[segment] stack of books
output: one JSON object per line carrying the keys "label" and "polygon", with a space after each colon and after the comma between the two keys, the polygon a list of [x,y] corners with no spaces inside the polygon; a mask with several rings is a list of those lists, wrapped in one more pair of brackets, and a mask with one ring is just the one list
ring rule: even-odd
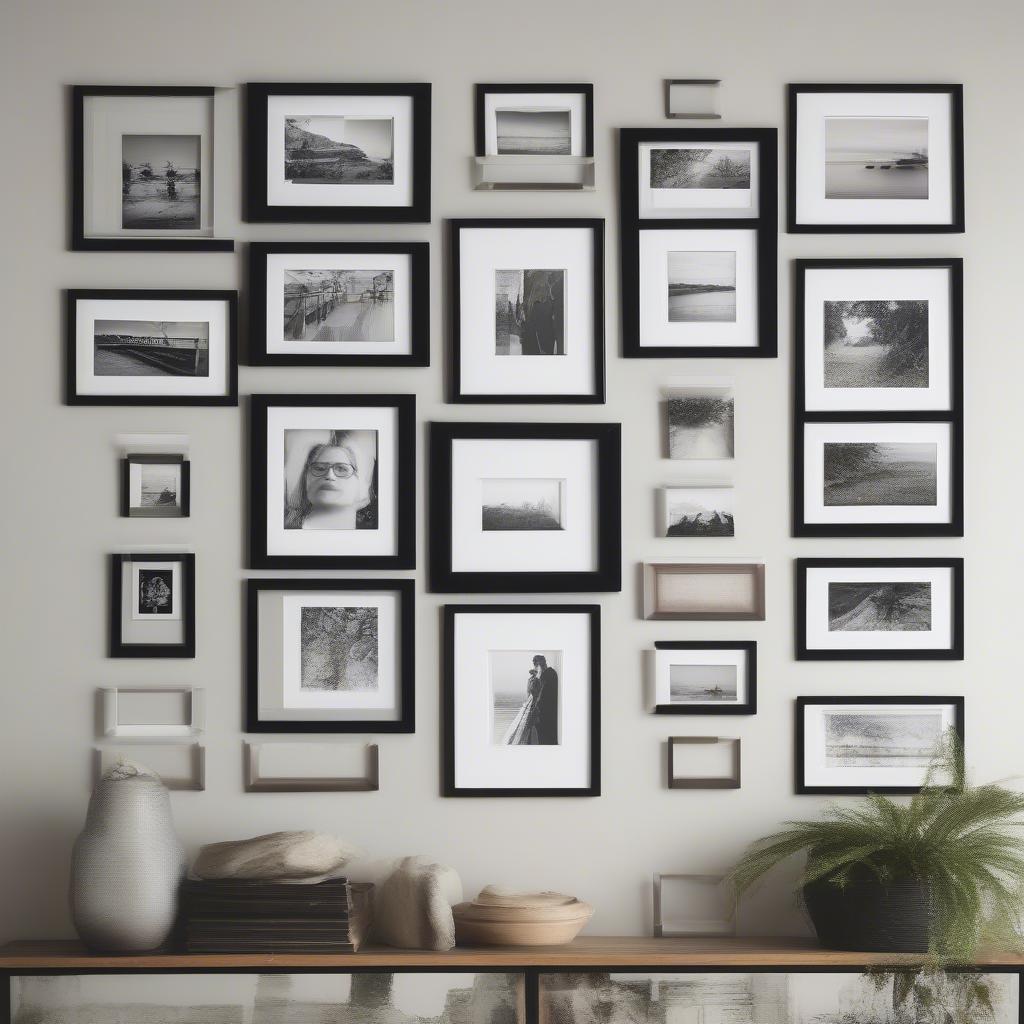
{"label": "stack of books", "polygon": [[342,953],[358,951],[365,938],[372,920],[372,885],[355,883],[340,878],[313,884],[230,880],[185,880],[181,896],[184,947],[188,953]]}

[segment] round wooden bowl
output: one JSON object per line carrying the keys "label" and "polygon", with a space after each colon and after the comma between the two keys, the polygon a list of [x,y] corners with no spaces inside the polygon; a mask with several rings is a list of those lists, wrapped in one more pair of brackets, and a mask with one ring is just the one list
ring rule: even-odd
{"label": "round wooden bowl", "polygon": [[526,946],[566,944],[574,939],[593,914],[593,907],[575,898],[556,893],[517,894],[489,887],[482,891],[475,901],[462,903],[453,908],[457,943],[461,945],[497,945]]}

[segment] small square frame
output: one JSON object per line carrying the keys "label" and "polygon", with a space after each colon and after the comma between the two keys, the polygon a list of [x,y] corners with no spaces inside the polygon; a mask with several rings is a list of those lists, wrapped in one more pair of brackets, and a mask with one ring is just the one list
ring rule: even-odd
{"label": "small square frame", "polygon": [[[673,736],[667,740],[667,783],[669,789],[739,789],[741,785],[741,739],[732,737],[698,736]],[[731,774],[726,776],[677,776],[675,747],[712,745],[714,744],[728,744],[731,749]]]}
{"label": "small square frame", "polygon": [[655,873],[653,881],[653,931],[655,938],[688,936],[703,937],[730,936],[735,934],[736,924],[736,903],[733,899],[731,912],[728,918],[717,920],[694,919],[692,926],[683,925],[666,926],[664,918],[663,897],[663,889],[665,880],[686,881],[700,884],[721,886],[725,884],[725,876],[708,874],[672,873]]}
{"label": "small square frame", "polygon": [[[129,453],[121,461],[121,516],[132,518],[186,518],[190,516],[190,461],[181,454],[163,454]],[[165,465],[180,465],[180,488],[178,504],[169,512],[160,512],[160,506],[144,507],[133,507],[130,503],[130,487],[131,469],[133,464]]]}
{"label": "small square frame", "polygon": [[[111,576],[110,595],[109,653],[111,658],[194,658],[196,621],[195,608],[195,557],[194,553],[152,551],[127,554],[119,553],[110,555],[110,572]],[[175,561],[181,563],[183,638],[182,642],[173,644],[151,643],[127,643],[122,640],[122,608],[123,596],[122,569],[124,564],[137,561]]]}
{"label": "small square frame", "polygon": [[[190,686],[130,686],[104,688],[100,690],[103,720],[103,733],[105,737],[128,740],[154,740],[196,736],[204,731],[206,703],[204,689]],[[189,719],[179,725],[138,725],[122,724],[119,719],[119,695],[128,693],[164,695],[179,694],[188,699]]]}

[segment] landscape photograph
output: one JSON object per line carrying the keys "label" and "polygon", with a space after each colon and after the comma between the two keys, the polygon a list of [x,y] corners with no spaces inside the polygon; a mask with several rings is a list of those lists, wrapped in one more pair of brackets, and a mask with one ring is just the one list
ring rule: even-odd
{"label": "landscape photograph", "polygon": [[209,322],[172,321],[105,320],[98,319],[94,323],[94,348],[93,371],[96,376],[193,377],[209,377]]}
{"label": "landscape photograph", "polygon": [[284,127],[284,176],[287,181],[304,184],[394,184],[393,151],[393,119],[385,117],[339,116],[316,115],[307,117],[286,117]]}
{"label": "landscape photograph", "polygon": [[878,117],[832,116],[825,119],[825,197],[829,199],[877,199],[923,200],[929,197],[929,172],[928,153],[929,123],[927,117]]}
{"label": "landscape photograph", "polygon": [[891,631],[895,632],[930,631],[932,627],[932,591],[930,582],[891,582],[881,581],[859,582],[844,582],[830,581],[828,585],[828,627],[830,631]]}
{"label": "landscape photograph", "polygon": [[569,109],[534,109],[522,108],[499,108],[495,111],[497,146],[497,154],[502,155],[571,155],[571,115]]}
{"label": "landscape photograph", "polygon": [[122,136],[122,190],[121,217],[122,227],[128,229],[169,230],[199,229],[201,225],[200,200],[200,155],[201,137],[197,135],[143,135],[127,134]]}
{"label": "landscape photograph", "polygon": [[671,389],[667,392],[665,406],[667,425],[667,443],[668,457],[672,459],[732,459],[734,455],[734,397],[732,387],[690,387]]}
{"label": "landscape photograph", "polygon": [[667,284],[668,318],[670,323],[736,322],[736,253],[728,251],[670,251],[667,260]]}
{"label": "landscape photograph", "polygon": [[749,189],[751,185],[751,151],[747,149],[679,148],[653,148],[650,152],[650,187],[660,189]]}
{"label": "landscape photograph", "polygon": [[825,388],[927,388],[929,384],[929,304],[927,300],[887,300],[827,301],[823,303],[824,383]]}
{"label": "landscape photograph", "polygon": [[826,711],[824,716],[826,764],[830,767],[926,768],[939,748],[943,734],[943,716],[941,711],[902,712],[846,710]]}
{"label": "landscape photograph", "polygon": [[543,478],[517,478],[513,479],[482,479],[481,512],[481,527],[483,531],[547,531],[564,529],[564,480]]}
{"label": "landscape photograph", "polygon": [[824,506],[934,506],[938,505],[937,482],[938,445],[931,443],[888,443],[826,442],[823,447],[824,474],[823,495]]}
{"label": "landscape photograph", "polygon": [[181,473],[181,464],[155,463],[140,463],[132,469],[138,472],[139,486],[139,506],[146,508],[174,507],[180,504]]}
{"label": "landscape photograph", "polygon": [[322,342],[360,341],[375,342],[389,342],[394,340],[394,272],[390,270],[327,270],[304,269],[283,271],[283,339]]}
{"label": "landscape photograph", "polygon": [[669,669],[669,692],[671,704],[697,704],[727,702],[736,702],[738,687],[738,667],[733,664],[672,664]]}
{"label": "landscape photograph", "polygon": [[665,537],[733,537],[735,532],[733,487],[711,488],[683,487],[679,488],[666,488],[664,493],[665,509]]}

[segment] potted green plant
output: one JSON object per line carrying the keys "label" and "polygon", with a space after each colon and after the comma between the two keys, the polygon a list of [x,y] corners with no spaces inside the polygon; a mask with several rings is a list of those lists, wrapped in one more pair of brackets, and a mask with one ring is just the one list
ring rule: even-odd
{"label": "potted green plant", "polygon": [[927,953],[940,965],[970,964],[980,948],[1021,949],[1019,924],[1024,905],[1024,845],[1021,832],[1024,795],[999,785],[969,786],[960,745],[951,735],[933,760],[922,789],[906,802],[872,793],[853,806],[831,805],[820,819],[788,822],[783,830],[754,842],[729,876],[739,896],[777,864],[799,854],[806,857],[799,881],[803,899],[822,945],[829,948],[864,951]]}

